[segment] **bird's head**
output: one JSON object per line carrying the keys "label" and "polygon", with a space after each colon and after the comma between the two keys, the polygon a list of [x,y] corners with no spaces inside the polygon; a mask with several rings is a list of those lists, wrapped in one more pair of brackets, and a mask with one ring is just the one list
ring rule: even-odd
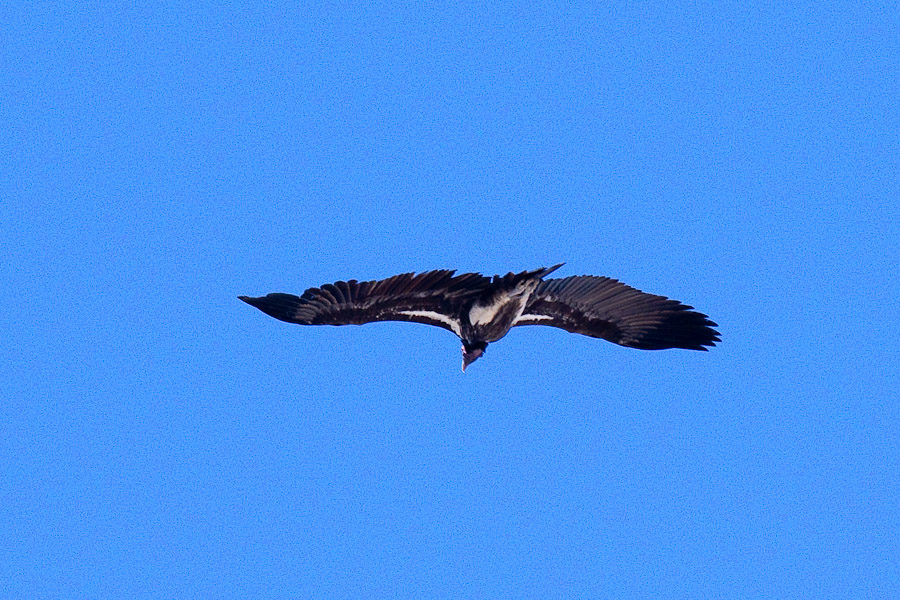
{"label": "bird's head", "polygon": [[483,355],[487,345],[487,343],[482,341],[470,343],[464,340],[462,348],[462,354],[463,358],[462,367],[463,373],[469,365]]}

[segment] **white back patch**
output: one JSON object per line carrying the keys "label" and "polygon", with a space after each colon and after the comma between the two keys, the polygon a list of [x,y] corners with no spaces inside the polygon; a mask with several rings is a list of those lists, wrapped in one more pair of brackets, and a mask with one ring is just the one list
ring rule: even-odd
{"label": "white back patch", "polygon": [[508,301],[505,297],[496,300],[490,304],[485,306],[477,304],[473,305],[469,313],[469,322],[473,325],[480,325],[488,323],[492,321],[501,307]]}
{"label": "white back patch", "polygon": [[513,324],[520,318],[524,310],[531,292],[526,284],[521,284],[511,292],[497,295],[489,305],[474,304],[469,313],[469,321],[474,325],[481,325],[489,323],[495,319],[499,311],[512,302],[516,306],[518,313],[513,320]]}

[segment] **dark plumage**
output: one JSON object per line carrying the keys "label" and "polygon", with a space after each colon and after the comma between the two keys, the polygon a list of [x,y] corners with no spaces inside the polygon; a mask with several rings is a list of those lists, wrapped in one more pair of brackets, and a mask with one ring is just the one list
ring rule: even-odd
{"label": "dark plumage", "polygon": [[377,281],[341,281],[306,290],[301,296],[278,293],[256,298],[243,296],[239,298],[275,318],[287,322],[308,325],[335,325],[358,324],[380,321],[409,321],[438,326],[453,332],[463,341],[463,370],[483,354],[488,343],[499,340],[515,325],[547,325],[592,337],[605,339],[623,346],[649,350],[679,348],[704,351],[720,340],[715,324],[705,315],[675,300],[645,293],[610,278],[593,276],[576,276],[557,279],[542,279],[563,265],[550,267],[490,278],[474,273],[454,275],[455,271],[443,270],[403,274]]}

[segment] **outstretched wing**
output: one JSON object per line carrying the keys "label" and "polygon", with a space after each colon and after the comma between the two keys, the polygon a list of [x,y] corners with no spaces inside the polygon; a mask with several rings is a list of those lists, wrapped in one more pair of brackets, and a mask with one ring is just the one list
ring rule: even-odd
{"label": "outstretched wing", "polygon": [[570,332],[607,340],[623,346],[649,350],[673,348],[703,350],[719,341],[719,334],[713,327],[718,326],[706,316],[679,302],[662,296],[648,294],[610,278],[593,276],[576,276],[565,278],[544,280],[532,294],[521,317],[516,321],[514,325],[546,325],[558,327]]}
{"label": "outstretched wing", "polygon": [[418,274],[406,273],[382,280],[361,282],[354,280],[337,282],[306,290],[301,296],[278,293],[256,298],[244,296],[238,298],[275,318],[286,322],[308,325],[335,325],[362,324],[379,321],[409,321],[438,326],[451,331],[459,336],[461,328],[458,318],[461,304],[482,293],[489,287],[490,279],[476,273],[455,275],[453,270],[436,270]]}

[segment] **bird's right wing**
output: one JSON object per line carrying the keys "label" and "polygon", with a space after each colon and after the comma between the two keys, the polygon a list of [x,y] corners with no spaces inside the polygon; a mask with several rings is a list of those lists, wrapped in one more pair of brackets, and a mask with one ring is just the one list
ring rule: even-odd
{"label": "bird's right wing", "polygon": [[337,282],[306,290],[301,296],[279,293],[275,293],[256,298],[243,296],[239,298],[275,318],[286,322],[308,325],[335,325],[358,324],[380,321],[409,321],[438,326],[451,331],[459,336],[461,327],[458,319],[459,309],[462,303],[483,293],[490,286],[490,279],[476,273],[455,274],[453,270],[436,270],[418,274],[407,273],[381,280],[361,282],[354,280]]}
{"label": "bird's right wing", "polygon": [[607,340],[623,346],[649,350],[654,349],[680,348],[698,350],[705,350],[720,340],[718,332],[713,327],[717,326],[708,317],[677,301],[662,296],[647,294],[611,278],[592,276],[575,276],[565,278],[544,280],[532,294],[521,317],[516,320],[515,325],[550,325],[570,332]]}

